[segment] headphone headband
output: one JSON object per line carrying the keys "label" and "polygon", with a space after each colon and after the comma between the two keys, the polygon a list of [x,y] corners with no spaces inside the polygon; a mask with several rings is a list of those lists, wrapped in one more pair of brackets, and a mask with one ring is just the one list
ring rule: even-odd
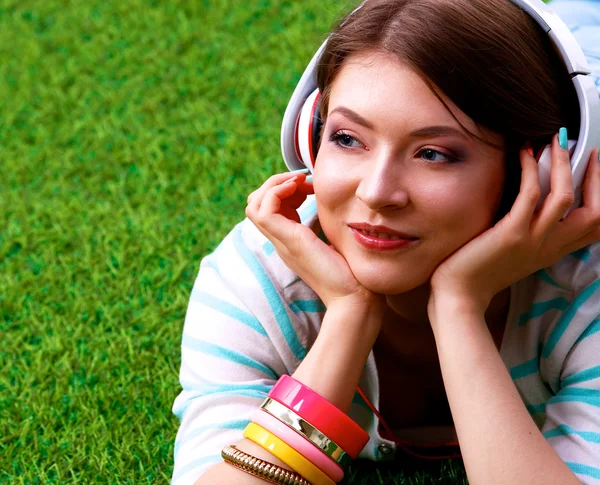
{"label": "headphone headband", "polygon": [[[576,199],[581,196],[581,188],[588,160],[593,149],[600,146],[600,98],[587,61],[580,46],[571,32],[559,16],[547,5],[540,0],[508,0],[515,4],[532,17],[550,37],[570,74],[576,90],[580,106],[580,130],[575,150],[571,158],[571,162]],[[314,55],[300,79],[287,106],[283,119],[281,134],[281,149],[286,165],[291,171],[307,167],[298,156],[295,139],[297,121],[305,101],[317,88],[317,80],[316,76],[318,63],[327,44],[326,39]],[[367,0],[359,5],[346,19],[346,21],[365,4]]]}

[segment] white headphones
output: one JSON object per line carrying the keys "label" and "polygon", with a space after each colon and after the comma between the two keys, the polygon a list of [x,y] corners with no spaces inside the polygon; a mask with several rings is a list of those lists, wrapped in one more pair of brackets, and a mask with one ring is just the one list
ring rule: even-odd
{"label": "white headphones", "polygon": [[[543,28],[557,48],[572,78],[578,97],[580,108],[580,128],[578,140],[569,140],[569,147],[575,200],[569,212],[582,204],[582,185],[588,160],[593,149],[600,146],[600,98],[583,51],[566,25],[551,8],[540,0],[510,0],[528,14]],[[321,125],[318,109],[320,95],[318,91],[316,75],[318,62],[327,43],[327,39],[314,55],[302,76],[287,106],[282,123],[281,138],[282,154],[287,167],[291,170],[306,168],[313,171]],[[538,208],[550,191],[550,178],[551,156],[550,145],[543,150],[538,163],[541,190],[542,194]],[[349,17],[363,6],[363,1]]]}

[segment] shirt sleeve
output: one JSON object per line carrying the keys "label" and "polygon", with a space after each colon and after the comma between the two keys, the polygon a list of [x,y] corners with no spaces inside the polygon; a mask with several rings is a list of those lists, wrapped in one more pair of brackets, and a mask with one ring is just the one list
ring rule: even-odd
{"label": "shirt sleeve", "polygon": [[261,248],[264,242],[255,237],[255,243],[249,242],[248,235],[258,231],[246,220],[233,230],[213,253],[202,260],[187,309],[182,339],[180,379],[182,390],[174,402],[173,412],[181,421],[174,449],[173,485],[191,485],[210,467],[222,460],[220,453],[224,446],[235,443],[243,438],[242,432],[250,420],[251,414],[259,407],[278,378],[297,366],[305,351],[291,319],[289,308],[280,294],[273,277],[261,260]]}
{"label": "shirt sleeve", "polygon": [[600,281],[595,281],[581,293],[579,302],[584,310],[592,306],[596,308],[596,315],[575,340],[564,361],[560,374],[560,383],[558,392],[546,402],[546,420],[541,431],[556,452],[585,485],[600,485],[600,352],[600,320],[598,316],[598,303],[593,303],[600,301]]}

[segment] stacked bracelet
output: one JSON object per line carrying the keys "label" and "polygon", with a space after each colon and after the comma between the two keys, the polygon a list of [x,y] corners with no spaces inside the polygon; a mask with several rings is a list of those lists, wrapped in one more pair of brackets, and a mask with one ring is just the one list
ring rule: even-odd
{"label": "stacked bracelet", "polygon": [[222,450],[221,455],[225,462],[238,468],[250,474],[275,484],[298,485],[312,485],[300,475],[268,462],[238,450],[234,445],[228,445]]}
{"label": "stacked bracelet", "polygon": [[357,456],[369,440],[369,434],[364,430],[348,416],[320,395],[298,381],[287,375],[283,374],[267,396],[284,405],[321,432],[340,447],[353,458]]}
{"label": "stacked bracelet", "polygon": [[346,469],[351,460],[350,456],[338,445],[327,437],[319,430],[296,414],[296,413],[282,404],[268,397],[262,404],[261,409],[272,415],[304,437],[308,441],[318,448],[333,461],[342,468]]}
{"label": "stacked bracelet", "polygon": [[311,443],[302,436],[270,414],[262,410],[257,410],[252,417],[252,421],[279,438],[291,447],[298,452],[335,482],[343,480],[344,470],[330,459]]}
{"label": "stacked bracelet", "polygon": [[335,482],[322,471],[297,451],[282,440],[252,421],[243,432],[244,436],[267,450],[311,483],[315,485],[335,485]]}
{"label": "stacked bracelet", "polygon": [[[268,451],[296,472],[309,485],[333,485],[343,479],[345,470],[351,459],[357,456],[369,440],[369,434],[343,412],[317,393],[289,376],[283,375],[274,386],[260,408],[252,415],[252,421],[243,432],[244,436]],[[231,447],[226,447],[222,453],[223,458],[228,455],[230,463],[250,473],[269,481],[278,480],[274,475],[286,471],[272,464],[236,450],[238,459],[237,463],[233,458]],[[275,481],[274,483],[295,483],[297,482]]]}

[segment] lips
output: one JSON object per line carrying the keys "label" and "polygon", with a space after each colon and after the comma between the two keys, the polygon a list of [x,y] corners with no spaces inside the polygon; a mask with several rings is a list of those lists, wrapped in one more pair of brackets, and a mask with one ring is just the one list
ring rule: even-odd
{"label": "lips", "polygon": [[364,248],[371,251],[393,251],[413,247],[418,244],[418,238],[410,234],[394,230],[385,226],[378,225],[374,226],[366,223],[353,223],[348,225],[353,234],[355,240]]}
{"label": "lips", "polygon": [[398,231],[382,225],[371,225],[367,223],[350,223],[348,226],[371,238],[393,240],[414,240],[419,238],[414,235]]}

